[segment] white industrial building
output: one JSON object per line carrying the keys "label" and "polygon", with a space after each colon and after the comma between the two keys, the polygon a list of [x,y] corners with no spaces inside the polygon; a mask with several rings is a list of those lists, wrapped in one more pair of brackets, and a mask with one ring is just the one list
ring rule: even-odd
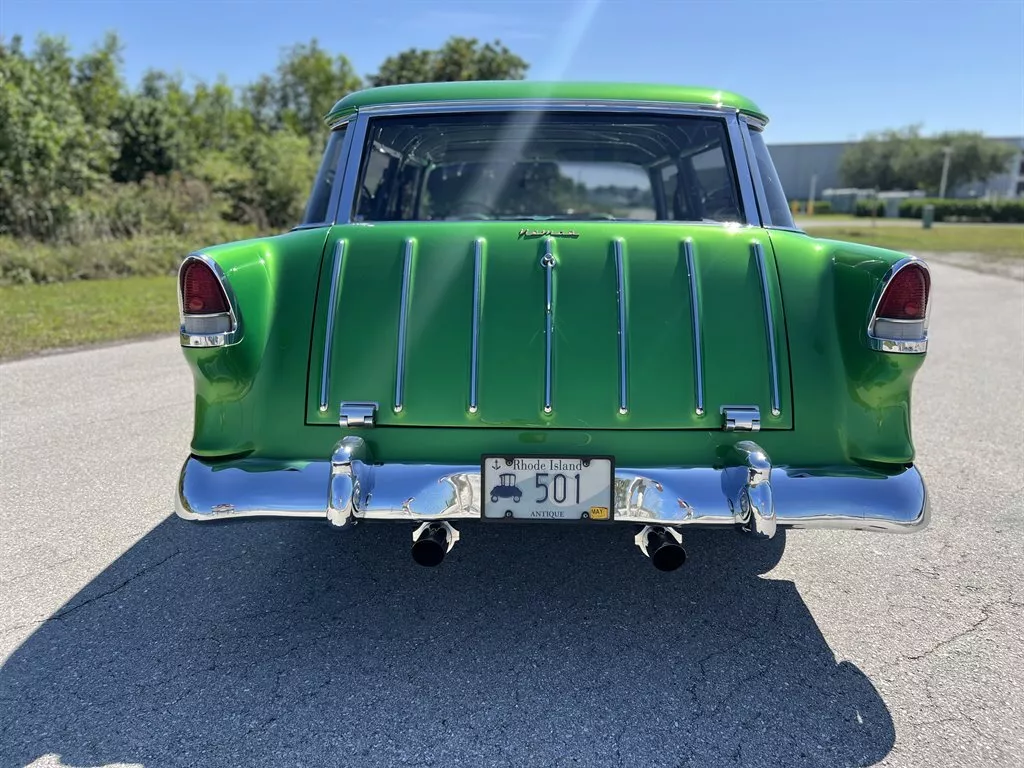
{"label": "white industrial building", "polygon": [[[769,149],[784,189],[790,199],[806,200],[811,196],[812,179],[816,198],[821,199],[824,190],[845,187],[839,172],[841,158],[844,152],[853,142],[822,143],[769,144]],[[960,198],[975,197],[1024,198],[1024,137],[993,137],[994,140],[1004,142],[1014,147],[1017,151],[1008,164],[1005,173],[996,175],[985,181],[962,185],[948,191],[946,196]]]}

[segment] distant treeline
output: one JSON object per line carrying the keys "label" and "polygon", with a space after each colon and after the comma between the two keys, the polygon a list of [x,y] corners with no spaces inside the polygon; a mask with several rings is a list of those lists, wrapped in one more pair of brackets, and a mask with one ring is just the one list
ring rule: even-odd
{"label": "distant treeline", "polygon": [[483,44],[474,39],[452,37],[438,50],[408,50],[384,60],[378,72],[361,79],[345,56],[328,53],[314,40],[284,50],[274,72],[238,88],[224,80],[188,85],[177,75],[150,69],[134,89],[124,81],[121,42],[112,32],[96,47],[76,58],[63,38],[41,36],[29,52],[20,38],[0,39],[0,235],[52,243],[91,241],[160,235],[180,235],[205,240],[242,227],[253,233],[286,228],[298,222],[327,136],[323,118],[339,97],[365,86],[443,80],[522,79],[529,65],[498,42]]}

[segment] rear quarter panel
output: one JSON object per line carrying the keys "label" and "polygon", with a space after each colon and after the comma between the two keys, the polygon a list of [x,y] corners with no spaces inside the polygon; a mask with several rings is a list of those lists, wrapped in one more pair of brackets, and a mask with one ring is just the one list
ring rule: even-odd
{"label": "rear quarter panel", "polygon": [[234,242],[200,250],[220,265],[236,296],[243,332],[240,342],[224,348],[187,348],[183,350],[195,380],[195,416],[192,452],[200,456],[238,455],[256,450],[260,442],[284,439],[284,435],[303,423],[310,336],[321,259],[329,227],[319,229],[299,230],[278,236]]}
{"label": "rear quarter panel", "polygon": [[926,355],[882,353],[869,348],[866,330],[876,291],[886,271],[906,254],[896,251],[840,241],[817,239],[802,233],[775,230],[770,233],[780,275],[790,342],[794,397],[797,404],[797,431],[803,439],[826,445],[837,438],[848,460],[859,463],[904,464],[914,459],[911,423],[911,392],[914,378]]}

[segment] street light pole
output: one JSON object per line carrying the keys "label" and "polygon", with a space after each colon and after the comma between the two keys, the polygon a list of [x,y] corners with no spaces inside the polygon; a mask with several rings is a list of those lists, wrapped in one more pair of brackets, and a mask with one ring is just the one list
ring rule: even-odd
{"label": "street light pole", "polygon": [[944,158],[940,184],[939,197],[941,198],[945,198],[946,192],[947,181],[951,155],[953,151],[953,149],[950,145],[943,148]]}

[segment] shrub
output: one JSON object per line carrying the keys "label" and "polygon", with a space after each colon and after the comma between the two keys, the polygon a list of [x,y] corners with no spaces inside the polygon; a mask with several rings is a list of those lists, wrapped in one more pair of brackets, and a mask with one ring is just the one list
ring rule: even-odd
{"label": "shrub", "polygon": [[925,205],[934,205],[934,220],[940,222],[966,221],[1008,223],[1024,223],[1024,201],[1018,200],[933,199],[914,198],[903,201],[899,208],[899,217],[904,218],[921,219]]}
{"label": "shrub", "polygon": [[858,217],[869,217],[873,216],[882,217],[885,215],[885,205],[883,201],[877,200],[858,200],[855,205],[854,215]]}
{"label": "shrub", "polygon": [[186,254],[205,245],[245,239],[260,234],[255,228],[220,222],[191,230],[188,234],[159,234],[117,239],[85,241],[77,244],[46,244],[0,236],[0,284],[50,283],[84,279],[173,274]]}

